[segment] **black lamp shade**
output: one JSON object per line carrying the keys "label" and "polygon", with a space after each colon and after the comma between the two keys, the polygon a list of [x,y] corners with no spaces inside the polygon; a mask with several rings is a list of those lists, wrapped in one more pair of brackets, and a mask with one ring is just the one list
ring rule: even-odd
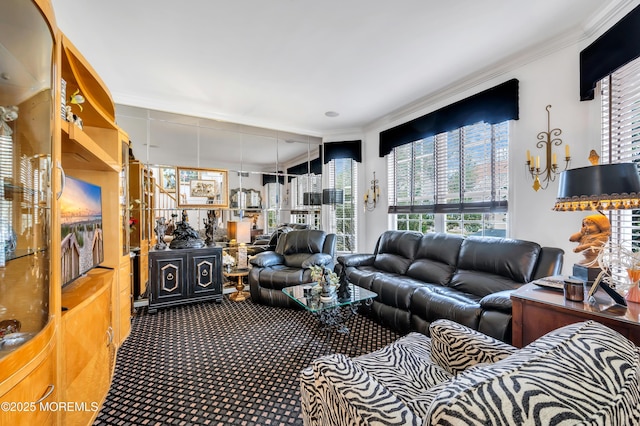
{"label": "black lamp shade", "polygon": [[564,211],[583,210],[607,210],[631,208],[637,208],[638,200],[640,196],[640,179],[636,165],[632,163],[597,165],[567,170],[560,174],[557,199],[554,210]]}
{"label": "black lamp shade", "polygon": [[322,204],[328,205],[343,204],[344,202],[344,194],[343,190],[339,189],[323,189],[322,198]]}
{"label": "black lamp shade", "polygon": [[310,192],[307,192],[303,193],[303,205],[310,206],[314,206],[321,205],[321,200],[322,194],[320,193]]}

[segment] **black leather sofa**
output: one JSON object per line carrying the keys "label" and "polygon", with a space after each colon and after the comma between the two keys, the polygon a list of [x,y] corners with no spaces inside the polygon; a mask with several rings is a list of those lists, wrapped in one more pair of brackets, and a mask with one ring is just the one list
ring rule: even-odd
{"label": "black leather sofa", "polygon": [[402,333],[417,331],[427,335],[430,323],[438,319],[449,319],[506,342],[511,342],[511,306],[510,293],[524,284],[538,278],[561,273],[564,251],[557,248],[543,247],[533,242],[511,239],[484,237],[463,237],[450,234],[434,233],[423,234],[410,231],[386,231],[379,237],[373,254],[355,254],[339,256],[337,270],[344,270],[349,281],[356,285],[376,292],[378,296],[368,309],[368,313],[382,323]]}
{"label": "black leather sofa", "polygon": [[266,251],[255,255],[250,258],[251,267],[248,278],[252,302],[274,306],[299,308],[300,306],[281,291],[285,287],[312,282],[309,266],[322,265],[333,270],[335,265],[336,234],[328,234],[320,230],[293,230],[281,235],[274,251]]}

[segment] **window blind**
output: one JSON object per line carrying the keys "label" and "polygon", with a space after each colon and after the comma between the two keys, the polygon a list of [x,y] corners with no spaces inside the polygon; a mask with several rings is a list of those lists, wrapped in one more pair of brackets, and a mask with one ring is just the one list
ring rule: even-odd
{"label": "window blind", "polygon": [[508,189],[508,121],[494,125],[482,122],[426,138],[394,148],[389,158],[388,168],[389,172],[389,213],[469,213],[506,212],[508,207],[507,197]]}
{"label": "window blind", "polygon": [[[640,59],[636,59],[600,81],[601,94],[602,138],[602,148],[601,163],[640,163]],[[640,245],[640,210],[607,211],[612,227],[611,241],[616,244],[627,244],[632,243],[637,249]]]}
{"label": "window blind", "polygon": [[331,224],[331,231],[337,234],[337,240],[336,249],[340,252],[351,252],[357,250],[357,241],[356,237],[357,221],[358,217],[355,200],[358,195],[357,184],[357,162],[349,158],[331,160],[328,164],[328,178],[329,187],[343,190],[344,198],[343,203],[327,208],[329,220]]}

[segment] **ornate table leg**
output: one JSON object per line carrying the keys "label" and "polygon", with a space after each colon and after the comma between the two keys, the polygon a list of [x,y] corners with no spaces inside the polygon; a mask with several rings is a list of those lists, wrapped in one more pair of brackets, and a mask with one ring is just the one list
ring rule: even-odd
{"label": "ornate table leg", "polygon": [[239,274],[238,279],[236,286],[237,291],[229,296],[230,300],[237,302],[240,302],[246,300],[249,296],[250,293],[244,290],[243,276]]}

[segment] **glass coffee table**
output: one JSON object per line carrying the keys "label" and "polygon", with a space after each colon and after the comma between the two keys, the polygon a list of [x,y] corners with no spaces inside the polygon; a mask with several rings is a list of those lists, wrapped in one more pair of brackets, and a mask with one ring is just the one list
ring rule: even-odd
{"label": "glass coffee table", "polygon": [[358,307],[363,303],[370,305],[375,297],[377,297],[377,293],[351,284],[349,284],[349,297],[342,299],[334,298],[334,300],[328,303],[324,303],[320,301],[320,295],[313,292],[314,283],[310,283],[287,287],[282,290],[285,294],[318,318],[322,327],[327,331],[335,330],[340,333],[349,333],[349,329],[344,323],[357,312]]}

